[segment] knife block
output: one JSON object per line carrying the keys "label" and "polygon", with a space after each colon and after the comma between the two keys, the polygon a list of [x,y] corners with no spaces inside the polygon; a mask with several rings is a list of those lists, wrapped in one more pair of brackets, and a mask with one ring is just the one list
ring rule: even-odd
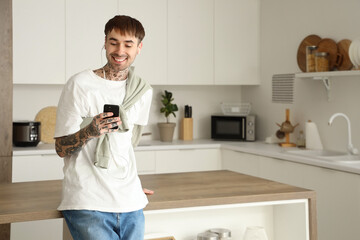
{"label": "knife block", "polygon": [[180,135],[180,139],[183,140],[187,141],[189,140],[193,140],[193,119],[191,118],[183,118],[181,122]]}

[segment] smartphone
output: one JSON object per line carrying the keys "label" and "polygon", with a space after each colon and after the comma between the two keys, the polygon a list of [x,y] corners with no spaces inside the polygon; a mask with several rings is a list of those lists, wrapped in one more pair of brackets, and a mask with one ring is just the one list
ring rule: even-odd
{"label": "smartphone", "polygon": [[[113,114],[114,115],[110,117],[119,117],[119,106],[117,105],[110,104],[106,104],[105,103],[103,112],[112,112]],[[119,127],[117,126],[115,127],[111,128],[113,129],[117,129]]]}

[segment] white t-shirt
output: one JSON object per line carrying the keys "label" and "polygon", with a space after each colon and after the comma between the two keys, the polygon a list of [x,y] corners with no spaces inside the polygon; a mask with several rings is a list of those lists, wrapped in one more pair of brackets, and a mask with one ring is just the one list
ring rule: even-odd
{"label": "white t-shirt", "polygon": [[[91,139],[82,149],[78,154],[73,154],[72,156],[64,158],[64,176],[62,200],[58,210],[82,209],[109,212],[126,212],[135,211],[144,208],[148,202],[147,198],[142,189],[141,183],[138,177],[133,147],[131,146],[132,131],[134,124],[143,125],[147,125],[152,96],[152,90],[148,90],[127,112],[129,127],[129,131],[124,133],[116,132],[109,134],[111,157],[108,169],[105,169],[94,166],[95,151],[98,138]],[[118,105],[123,102],[125,95],[126,81],[112,81],[104,79],[98,76],[91,70],[87,70],[75,75],[67,82],[64,88],[58,104],[56,124],[55,137],[60,137],[72,134],[80,130],[80,125],[84,117],[93,117],[103,112],[103,108],[104,104],[114,104]]]}

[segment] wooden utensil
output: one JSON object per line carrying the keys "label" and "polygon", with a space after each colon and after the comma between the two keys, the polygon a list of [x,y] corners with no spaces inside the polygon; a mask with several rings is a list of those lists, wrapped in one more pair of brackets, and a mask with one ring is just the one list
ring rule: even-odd
{"label": "wooden utensil", "polygon": [[342,56],[338,53],[338,49],[337,45],[335,41],[329,38],[324,38],[319,42],[317,46],[318,46],[317,52],[327,52],[329,55],[329,70],[331,71],[338,67],[342,61]]}
{"label": "wooden utensil", "polygon": [[277,123],[276,124],[282,128],[283,128],[284,125],[288,126],[284,129],[280,129],[280,131],[285,133],[285,142],[282,142],[278,144],[282,147],[295,147],[296,145],[295,143],[291,143],[290,140],[290,133],[292,133],[295,127],[296,127],[300,124],[297,124],[293,126],[292,125],[290,121],[290,110],[288,109],[286,109],[286,113],[285,114],[286,120],[281,125]]}
{"label": "wooden utensil", "polygon": [[306,72],[306,47],[309,46],[317,46],[320,41],[321,41],[321,37],[318,36],[313,34],[308,36],[303,39],[298,48],[297,57],[297,61],[298,65],[301,70],[301,71]]}
{"label": "wooden utensil", "polygon": [[349,49],[351,42],[351,40],[347,39],[343,39],[337,43],[338,49],[338,53],[342,55],[342,61],[338,67],[336,68],[339,70],[348,70],[352,69],[353,65],[350,59],[349,54]]}

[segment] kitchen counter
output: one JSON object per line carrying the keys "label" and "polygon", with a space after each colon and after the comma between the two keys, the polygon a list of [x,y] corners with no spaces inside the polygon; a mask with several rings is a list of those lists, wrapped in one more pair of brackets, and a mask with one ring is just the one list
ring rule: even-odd
{"label": "kitchen counter", "polygon": [[[316,197],[314,191],[288,185],[259,178],[229,171],[216,171],[144,175],[140,176],[143,186],[154,190],[155,194],[149,197],[149,203],[145,210],[150,212],[156,210],[189,208],[194,207],[245,203],[282,201],[287,200],[300,200],[304,199],[308,202],[306,205],[308,209],[308,221],[310,234],[310,239],[313,240],[317,239],[316,226]],[[29,182],[20,183],[0,184],[0,224],[25,221],[31,221],[45,219],[61,218],[63,216],[56,209],[59,204],[61,196],[61,180],[53,181]]]}
{"label": "kitchen counter", "polygon": [[[158,141],[155,140],[141,141],[139,145],[135,149],[135,151],[156,151],[167,150],[190,149],[225,149],[269,157],[277,158],[283,160],[327,168],[351,173],[360,174],[360,163],[347,163],[324,160],[322,160],[308,156],[301,156],[287,153],[288,150],[295,150],[300,148],[283,148],[275,144],[268,144],[259,141],[255,142],[245,142],[223,141],[216,141],[209,139],[199,139],[197,140],[189,141],[175,140],[171,143]],[[13,147],[13,156],[36,155],[56,154],[54,147],[54,144],[40,144],[36,147]]]}

